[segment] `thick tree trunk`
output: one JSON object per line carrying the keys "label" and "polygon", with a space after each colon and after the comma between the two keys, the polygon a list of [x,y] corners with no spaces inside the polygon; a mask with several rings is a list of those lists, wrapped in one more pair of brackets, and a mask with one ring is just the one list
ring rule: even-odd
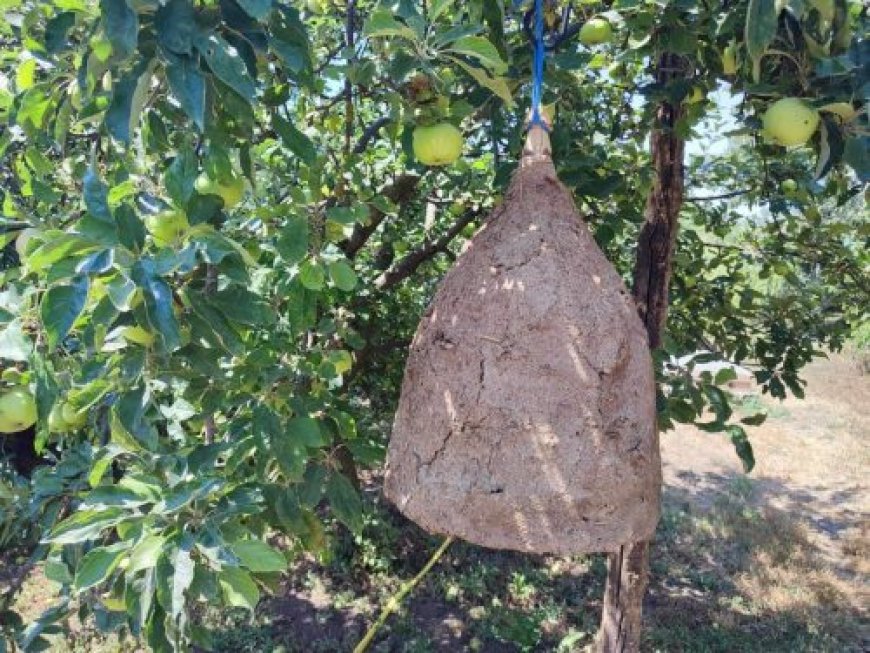
{"label": "thick tree trunk", "polygon": [[[667,314],[669,285],[680,209],[683,202],[683,179],[684,141],[672,130],[680,116],[680,106],[662,102],[658,110],[656,126],[652,134],[651,149],[655,180],[647,200],[644,223],[639,238],[635,264],[633,293],[642,319],[646,328],[651,349],[659,348]],[[633,542],[608,557],[608,569],[601,625],[596,645],[600,653],[627,653],[639,651],[640,647],[643,600],[648,582],[649,560],[649,542]],[[676,55],[664,54],[659,61],[656,75],[658,83],[666,83],[680,75],[685,75],[682,62]]]}

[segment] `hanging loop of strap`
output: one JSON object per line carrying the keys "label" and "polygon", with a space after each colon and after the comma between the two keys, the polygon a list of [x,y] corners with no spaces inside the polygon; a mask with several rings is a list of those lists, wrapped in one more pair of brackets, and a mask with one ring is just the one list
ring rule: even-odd
{"label": "hanging loop of strap", "polygon": [[544,29],[543,0],[533,0],[534,4],[533,60],[532,67],[531,115],[527,128],[539,126],[549,133],[549,125],[540,113],[543,93],[543,84],[546,50],[546,46],[544,38]]}

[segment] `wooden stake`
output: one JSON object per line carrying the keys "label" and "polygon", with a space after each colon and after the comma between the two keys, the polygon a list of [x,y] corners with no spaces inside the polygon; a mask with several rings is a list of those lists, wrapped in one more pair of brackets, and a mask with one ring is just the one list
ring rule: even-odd
{"label": "wooden stake", "polygon": [[[681,115],[681,107],[664,102],[659,107],[651,144],[655,181],[647,199],[644,224],[639,239],[634,271],[633,295],[647,331],[650,349],[659,348],[666,321],[668,304],[668,291],[676,239],[679,213],[683,202],[683,181],[684,142],[673,129]],[[635,542],[622,546],[619,552],[609,555],[607,577],[601,624],[596,643],[598,653],[634,653],[640,650],[643,600],[648,582],[649,568],[649,542]],[[656,81],[663,84],[686,74],[684,62],[678,55],[664,53],[658,61]]]}

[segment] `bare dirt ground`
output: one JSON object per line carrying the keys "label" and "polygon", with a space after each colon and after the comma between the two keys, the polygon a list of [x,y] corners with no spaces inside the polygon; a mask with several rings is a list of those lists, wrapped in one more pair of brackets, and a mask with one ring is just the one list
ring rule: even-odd
{"label": "bare dirt ground", "polygon": [[[744,475],[728,440],[684,425],[662,436],[666,510],[660,530],[662,546],[654,560],[671,562],[688,555],[692,576],[710,581],[721,593],[715,606],[704,600],[693,603],[684,599],[672,564],[666,577],[654,572],[648,620],[655,633],[666,629],[671,617],[686,626],[685,608],[690,608],[707,627],[746,629],[754,617],[758,628],[782,629],[776,650],[870,650],[870,633],[867,628],[868,584],[870,541],[870,376],[861,376],[850,360],[839,354],[815,361],[807,370],[806,398],[781,401],[750,396],[744,403],[748,414],[763,405],[770,415],[764,425],[749,430],[757,464],[751,475]],[[687,534],[707,551],[679,551]],[[672,542],[667,533],[676,525],[683,535]]]}

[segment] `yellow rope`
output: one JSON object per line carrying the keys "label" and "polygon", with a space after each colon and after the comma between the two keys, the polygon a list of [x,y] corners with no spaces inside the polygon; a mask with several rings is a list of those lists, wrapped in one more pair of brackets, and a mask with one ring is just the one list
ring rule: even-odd
{"label": "yellow rope", "polygon": [[380,629],[385,623],[389,617],[400,605],[402,601],[419,583],[437,562],[454,540],[452,536],[446,538],[419,573],[411,580],[403,584],[400,588],[385,604],[377,620],[369,629],[354,649],[352,653],[365,653]]}

